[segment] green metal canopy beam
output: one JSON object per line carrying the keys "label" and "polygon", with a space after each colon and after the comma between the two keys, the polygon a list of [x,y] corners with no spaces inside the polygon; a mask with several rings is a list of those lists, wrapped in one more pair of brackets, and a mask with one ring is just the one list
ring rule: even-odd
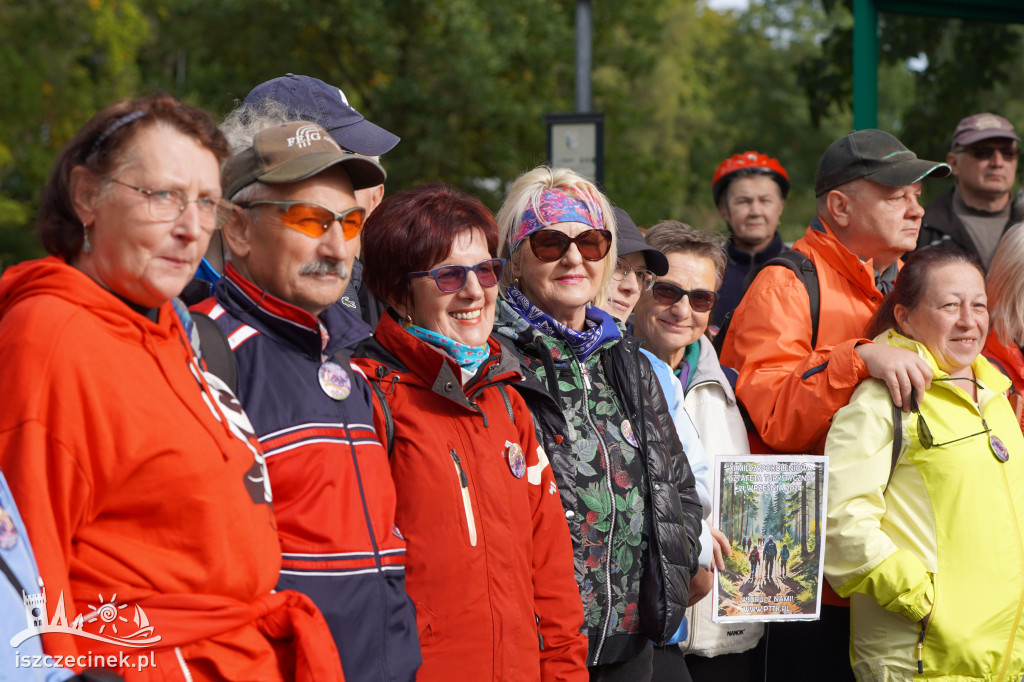
{"label": "green metal canopy beam", "polygon": [[970,3],[959,0],[853,0],[854,19],[853,40],[853,92],[854,128],[860,129],[877,127],[878,103],[878,12],[886,12],[924,15],[1008,23],[1024,23],[1024,2],[1020,0],[976,0]]}

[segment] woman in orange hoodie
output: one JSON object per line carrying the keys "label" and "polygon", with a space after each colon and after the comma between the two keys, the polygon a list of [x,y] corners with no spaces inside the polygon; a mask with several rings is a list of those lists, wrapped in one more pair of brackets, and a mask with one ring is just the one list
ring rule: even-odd
{"label": "woman in orange hoodie", "polygon": [[287,592],[273,594],[281,559],[263,460],[247,420],[230,391],[202,370],[189,342],[187,311],[172,302],[194,274],[222,209],[219,166],[229,151],[211,116],[165,95],[155,95],[110,106],[95,116],[63,150],[43,194],[38,227],[50,257],[9,267],[0,281],[0,383],[0,464],[9,480],[37,554],[42,584],[26,595],[26,628],[18,638],[43,637],[44,649],[69,668],[110,667],[130,680],[240,680],[341,679],[340,662],[322,617],[305,596]]}

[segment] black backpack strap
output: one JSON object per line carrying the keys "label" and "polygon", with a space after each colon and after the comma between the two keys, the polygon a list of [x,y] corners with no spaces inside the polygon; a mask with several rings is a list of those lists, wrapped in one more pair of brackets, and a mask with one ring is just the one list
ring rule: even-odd
{"label": "black backpack strap", "polygon": [[[815,267],[812,261],[806,255],[794,250],[788,250],[783,252],[778,256],[767,261],[764,266],[781,266],[791,270],[804,285],[809,297],[809,306],[812,324],[812,336],[811,343],[812,349],[816,347],[817,343],[820,312],[820,287]],[[727,313],[719,330],[713,341],[713,346],[719,356],[733,316],[734,310]]]}
{"label": "black backpack strap", "polygon": [[213,319],[202,313],[192,312],[191,314],[200,342],[201,354],[208,370],[226,383],[233,393],[237,395],[238,385],[238,374],[237,361],[223,330]]}
{"label": "black backpack strap", "polygon": [[820,288],[815,267],[812,261],[805,255],[798,251],[788,250],[766,262],[765,266],[776,265],[786,267],[795,273],[798,278],[803,282],[809,298],[809,306],[812,324],[812,338],[811,343],[812,349],[816,347],[818,335],[820,311]]}
{"label": "black backpack strap", "polygon": [[385,444],[389,460],[393,454],[394,432],[394,423],[392,413],[385,395],[390,395],[394,389],[394,384],[400,381],[400,375],[396,373],[389,381],[391,389],[386,391],[381,385],[387,375],[393,373],[392,369],[384,365],[377,365],[376,376],[368,377],[370,386],[381,409],[385,427]]}
{"label": "black backpack strap", "polygon": [[888,479],[886,485],[887,489],[901,456],[903,447],[902,410],[893,402],[892,406],[894,434],[891,457],[891,465]]}
{"label": "black backpack strap", "polygon": [[0,554],[0,572],[5,576],[8,581],[15,589],[19,595],[28,594],[27,592],[5,560],[2,554]]}

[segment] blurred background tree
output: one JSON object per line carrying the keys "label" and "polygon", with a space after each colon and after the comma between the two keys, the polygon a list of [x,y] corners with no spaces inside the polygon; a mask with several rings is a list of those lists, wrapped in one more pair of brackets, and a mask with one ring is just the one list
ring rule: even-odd
{"label": "blurred background tree", "polygon": [[[391,191],[437,178],[470,190],[496,210],[509,181],[546,159],[544,114],[574,109],[574,0],[519,0],[515,3],[457,0],[0,0],[0,268],[42,253],[32,229],[39,193],[58,150],[93,113],[117,99],[162,90],[223,116],[257,83],[289,72],[312,75],[339,86],[364,116],[403,137],[385,159]],[[781,159],[794,184],[781,227],[787,241],[798,237],[814,212],[813,173],[822,150],[851,127],[851,0],[752,0],[746,10],[715,11],[703,0],[637,0],[614,3],[594,1],[593,108],[605,114],[605,190],[643,226],[671,217],[705,228],[723,228],[711,201],[710,180],[717,164],[728,155],[753,148]],[[943,159],[952,127],[962,115],[991,109],[1023,124],[1021,26],[881,14],[880,126],[895,133],[923,157]]]}

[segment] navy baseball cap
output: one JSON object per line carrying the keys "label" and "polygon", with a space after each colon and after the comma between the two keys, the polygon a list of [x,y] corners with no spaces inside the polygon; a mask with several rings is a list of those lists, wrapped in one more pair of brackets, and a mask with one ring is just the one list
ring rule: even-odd
{"label": "navy baseball cap", "polygon": [[345,149],[366,156],[380,156],[396,146],[400,138],[367,120],[349,104],[345,95],[340,89],[313,77],[288,73],[284,76],[267,81],[255,87],[245,98],[244,103],[251,103],[270,99],[285,105],[301,119],[316,122],[323,128]]}

